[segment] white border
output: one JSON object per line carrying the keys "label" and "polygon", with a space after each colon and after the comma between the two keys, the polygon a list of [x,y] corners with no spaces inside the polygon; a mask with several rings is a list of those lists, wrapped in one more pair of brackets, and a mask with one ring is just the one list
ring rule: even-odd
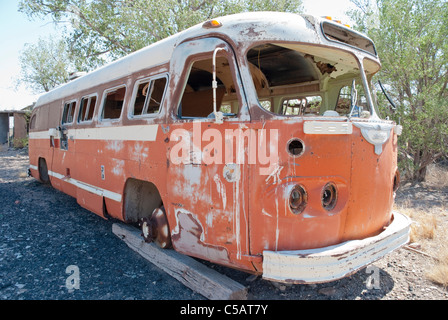
{"label": "white border", "polygon": [[[74,139],[85,140],[108,140],[131,141],[156,141],[158,128],[158,125],[135,125],[131,126],[98,127],[92,128],[69,129],[67,135]],[[49,139],[50,135],[49,131],[41,131],[37,132],[29,132],[29,139]]]}

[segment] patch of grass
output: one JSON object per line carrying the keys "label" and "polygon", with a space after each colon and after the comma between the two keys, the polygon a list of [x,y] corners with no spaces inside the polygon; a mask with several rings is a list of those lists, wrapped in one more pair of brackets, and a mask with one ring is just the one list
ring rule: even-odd
{"label": "patch of grass", "polygon": [[433,268],[429,271],[428,271],[426,275],[428,279],[445,287],[446,289],[448,286],[448,246],[445,241],[438,250],[437,255],[438,260]]}
{"label": "patch of grass", "polygon": [[444,166],[436,164],[432,164],[428,166],[428,170],[426,176],[425,183],[427,186],[439,188],[443,188],[448,187],[448,170],[446,166]]}
{"label": "patch of grass", "polygon": [[419,242],[423,240],[430,240],[435,238],[438,222],[436,209],[425,210],[420,208],[415,208],[411,207],[405,202],[403,205],[394,207],[396,210],[406,215],[412,219],[413,223],[411,226],[410,241],[411,243],[415,242]]}
{"label": "patch of grass", "polygon": [[447,210],[445,206],[436,207],[425,209],[411,207],[406,201],[404,204],[395,207],[396,210],[410,217],[413,221],[411,228],[410,243],[417,243],[421,246],[421,250],[434,258],[434,266],[426,273],[426,277],[431,281],[448,288],[448,237],[447,232],[448,226],[446,222]]}

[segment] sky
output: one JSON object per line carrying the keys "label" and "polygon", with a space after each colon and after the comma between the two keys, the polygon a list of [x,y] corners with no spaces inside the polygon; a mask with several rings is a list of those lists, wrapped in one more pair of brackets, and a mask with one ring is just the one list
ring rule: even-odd
{"label": "sky", "polygon": [[[50,35],[57,35],[60,30],[48,19],[44,21],[37,19],[31,22],[25,14],[18,12],[18,6],[19,0],[0,0],[0,110],[16,110],[21,109],[31,104],[36,101],[39,94],[36,94],[23,85],[18,85],[18,80],[20,76],[20,68],[19,57],[26,43],[36,44],[39,38],[46,38]],[[343,14],[349,7],[353,6],[349,0],[302,0],[304,8],[304,13],[320,16],[330,16],[350,25],[350,20]]]}

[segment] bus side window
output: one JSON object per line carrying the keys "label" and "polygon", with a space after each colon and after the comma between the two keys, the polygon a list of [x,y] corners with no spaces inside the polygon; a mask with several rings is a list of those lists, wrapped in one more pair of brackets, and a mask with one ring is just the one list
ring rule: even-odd
{"label": "bus side window", "polygon": [[152,80],[144,80],[138,83],[137,84],[136,92],[134,100],[134,107],[132,112],[132,116],[135,116],[151,114],[155,114],[159,113],[162,102],[166,88],[167,81],[167,77],[163,77]]}
{"label": "bus side window", "polygon": [[94,96],[82,97],[80,105],[80,109],[78,117],[78,122],[80,122],[89,121],[93,119],[93,115],[96,103],[97,96],[96,98],[95,94]]}
{"label": "bus side window", "polygon": [[117,88],[106,91],[106,95],[104,99],[102,112],[101,119],[116,119],[120,118],[122,109],[123,109],[125,95],[126,91],[126,87],[122,86]]}
{"label": "bus side window", "polygon": [[[212,58],[204,60],[195,61],[191,69],[178,111],[178,116],[182,118],[188,118],[207,117],[213,114],[213,89],[212,87],[213,73]],[[239,106],[232,74],[228,60],[224,57],[217,57],[216,64],[216,78],[218,86],[216,92],[216,101],[217,111],[221,111],[228,116],[236,116]]]}
{"label": "bus side window", "polygon": [[75,101],[71,101],[73,102],[68,102],[64,104],[63,116],[61,122],[63,124],[68,124],[73,122],[75,109],[76,103]]}

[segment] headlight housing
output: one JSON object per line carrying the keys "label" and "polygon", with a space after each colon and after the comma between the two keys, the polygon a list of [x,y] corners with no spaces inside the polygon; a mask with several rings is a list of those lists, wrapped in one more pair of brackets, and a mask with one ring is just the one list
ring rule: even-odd
{"label": "headlight housing", "polygon": [[323,208],[327,210],[328,211],[332,210],[336,205],[338,196],[337,193],[337,189],[335,185],[331,182],[326,184],[322,190],[321,200]]}
{"label": "headlight housing", "polygon": [[300,185],[295,185],[291,190],[289,196],[289,205],[290,209],[293,214],[298,214],[302,213],[305,208],[307,204],[308,199],[306,190]]}

